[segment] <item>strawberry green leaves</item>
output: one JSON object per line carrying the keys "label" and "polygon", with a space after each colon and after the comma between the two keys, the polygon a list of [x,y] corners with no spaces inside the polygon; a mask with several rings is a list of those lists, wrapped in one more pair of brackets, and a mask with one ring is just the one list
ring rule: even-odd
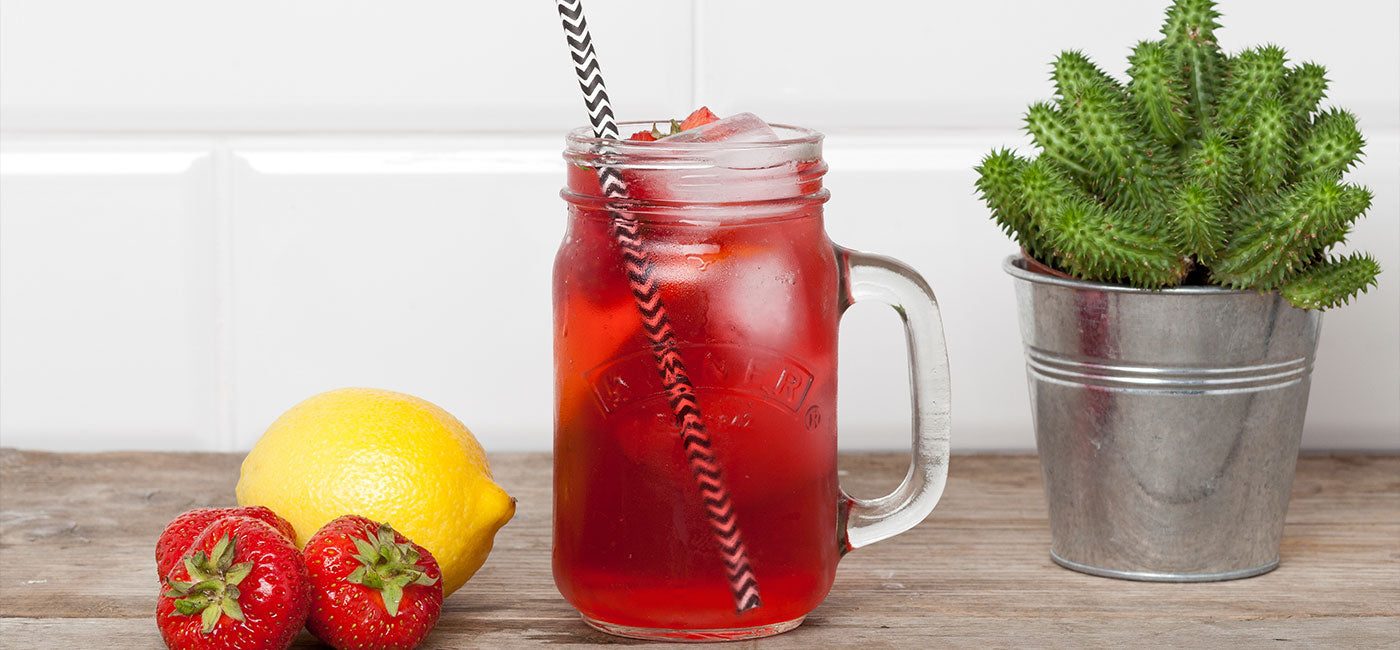
{"label": "strawberry green leaves", "polygon": [[719,120],[720,118],[707,108],[703,106],[694,111],[682,121],[670,120],[666,131],[661,130],[654,122],[651,129],[636,132],[629,137],[629,141],[648,142],[656,141],[669,136]]}
{"label": "strawberry green leaves", "polygon": [[353,557],[361,564],[344,580],[379,591],[386,611],[392,617],[397,615],[403,596],[403,589],[411,584],[432,585],[437,579],[428,575],[418,564],[421,556],[411,543],[397,543],[393,528],[385,522],[377,530],[367,529],[364,538],[352,537],[357,552]]}
{"label": "strawberry green leaves", "polygon": [[237,621],[245,621],[242,610],[238,603],[241,593],[237,586],[249,575],[255,565],[251,562],[233,563],[237,545],[237,536],[224,535],[219,539],[209,554],[200,550],[184,558],[184,565],[193,583],[165,578],[169,589],[163,595],[174,599],[175,614],[188,616],[197,614],[201,616],[203,634],[211,633],[223,615]]}

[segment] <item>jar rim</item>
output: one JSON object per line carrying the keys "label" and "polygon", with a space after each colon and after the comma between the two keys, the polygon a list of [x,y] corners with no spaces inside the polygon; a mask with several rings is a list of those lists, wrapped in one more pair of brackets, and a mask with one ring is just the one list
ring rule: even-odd
{"label": "jar rim", "polygon": [[[743,142],[731,141],[707,142],[627,141],[597,138],[586,128],[577,128],[569,132],[563,157],[572,166],[585,169],[610,168],[625,173],[628,183],[665,184],[665,195],[636,199],[631,209],[640,211],[643,206],[664,210],[682,206],[706,205],[731,209],[741,206],[748,212],[758,212],[761,205],[771,207],[771,202],[809,201],[824,202],[828,194],[821,187],[821,179],[828,170],[821,152],[822,134],[812,129],[774,124],[779,140]],[[587,198],[602,199],[601,189],[596,182],[579,185],[577,175],[571,171],[563,198],[581,206]],[[653,122],[623,122],[622,128],[648,128]]]}
{"label": "jar rim", "polygon": [[[821,144],[825,136],[816,130],[797,126],[769,123],[779,136],[779,140],[756,142],[702,142],[632,141],[624,139],[613,140],[594,136],[591,127],[577,127],[566,134],[566,156],[595,154],[605,146],[609,157],[625,159],[635,157],[656,159],[669,157],[686,158],[719,152],[744,151],[772,151],[790,149],[792,153],[788,160],[814,160],[821,157]],[[644,121],[624,121],[618,124],[620,132],[648,129],[654,125],[663,124],[668,120]]]}

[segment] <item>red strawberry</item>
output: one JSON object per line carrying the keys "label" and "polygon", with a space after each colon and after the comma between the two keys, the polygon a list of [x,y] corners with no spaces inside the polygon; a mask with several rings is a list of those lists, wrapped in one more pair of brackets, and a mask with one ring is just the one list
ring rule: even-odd
{"label": "red strawberry", "polygon": [[692,129],[721,119],[713,113],[706,107],[703,106],[690,114],[686,119],[681,122],[680,127],[681,131]]}
{"label": "red strawberry", "polygon": [[669,124],[669,132],[662,131],[654,125],[650,130],[637,131],[627,139],[631,141],[649,142],[656,141],[671,135],[716,121],[720,119],[706,107],[702,107],[692,112],[684,121],[678,122],[672,119]]}
{"label": "red strawberry", "polygon": [[342,650],[406,650],[416,647],[429,633],[439,618],[443,596],[439,565],[431,554],[390,527],[360,516],[348,515],[333,520],[313,535],[304,548],[315,603],[305,626],[322,641]]}
{"label": "red strawberry", "polygon": [[290,540],[295,542],[295,532],[291,524],[266,507],[260,506],[250,507],[204,508],[188,511],[178,516],[167,525],[157,542],[156,559],[158,578],[164,578],[173,566],[180,562],[181,557],[196,537],[207,527],[214,522],[228,517],[237,516],[251,517],[270,524]]}
{"label": "red strawberry", "polygon": [[218,519],[197,536],[182,559],[166,576],[166,587],[157,602],[156,620],[166,646],[173,649],[258,649],[283,650],[291,644],[305,621],[312,603],[306,565],[292,542],[270,525],[258,519],[238,516]]}

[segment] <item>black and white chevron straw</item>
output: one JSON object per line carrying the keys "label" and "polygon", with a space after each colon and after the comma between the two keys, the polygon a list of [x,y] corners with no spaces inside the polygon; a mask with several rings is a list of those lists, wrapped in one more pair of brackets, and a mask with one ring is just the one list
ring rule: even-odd
{"label": "black and white chevron straw", "polygon": [[[626,208],[627,188],[619,170],[605,165],[598,168],[600,184],[606,198],[616,200],[608,206],[614,238],[621,252],[628,281],[649,340],[661,380],[668,397],[684,448],[722,558],[737,614],[762,606],[758,587],[719,462],[714,453],[699,404],[682,359],[676,348],[677,343],[648,252],[641,243],[637,220]],[[558,7],[595,137],[606,140],[617,140],[619,134],[580,0],[557,0]]]}

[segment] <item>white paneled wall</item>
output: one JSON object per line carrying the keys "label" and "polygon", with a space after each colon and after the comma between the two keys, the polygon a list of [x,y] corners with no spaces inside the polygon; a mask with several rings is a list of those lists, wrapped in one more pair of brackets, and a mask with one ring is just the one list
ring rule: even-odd
{"label": "white paneled wall", "polygon": [[[0,445],[58,449],[243,449],[283,410],[310,394],[347,384],[379,386],[421,395],[460,416],[492,450],[549,448],[551,426],[549,272],[563,226],[561,133],[582,120],[582,110],[552,3],[373,2],[362,0],[221,3],[166,0],[0,0]],[[1158,29],[1159,3],[1104,0],[887,3],[591,0],[588,9],[615,103],[624,117],[679,116],[703,102],[721,113],[752,110],[772,120],[813,126],[828,132],[828,230],[838,243],[900,257],[929,277],[943,305],[954,379],[955,447],[964,450],[1033,448],[1011,286],[998,264],[1012,250],[973,195],[971,166],[992,146],[1027,146],[1017,129],[1026,103],[1050,95],[1047,63],[1061,47],[1079,47],[1118,75],[1129,47]],[[1326,318],[1304,445],[1316,449],[1400,449],[1400,128],[1400,7],[1391,0],[1340,0],[1319,11],[1307,1],[1221,0],[1228,49],[1270,40],[1329,66],[1333,101],[1358,112],[1369,139],[1367,163],[1353,175],[1376,193],[1375,206],[1351,238],[1386,267],[1381,288]],[[889,310],[860,304],[842,326],[840,419],[844,448],[898,448],[906,445],[908,400],[900,327]]]}
{"label": "white paneled wall", "polygon": [[[1050,96],[1049,64],[1062,49],[1081,49],[1110,73],[1121,78],[1127,67],[1126,58],[1137,41],[1158,38],[1166,0],[985,0],[969,2],[903,0],[899,2],[701,0],[697,17],[696,97],[721,105],[741,105],[761,115],[776,115],[827,131],[839,129],[884,129],[1015,128],[1027,104]],[[1341,98],[1369,129],[1399,127],[1400,4],[1390,0],[1331,0],[1323,5],[1313,0],[1219,0],[1224,26],[1218,33],[1223,48],[1233,51],[1270,41],[1286,47],[1295,61],[1318,60],[1328,66],[1333,98]]]}
{"label": "white paneled wall", "polygon": [[216,258],[214,174],[211,152],[197,143],[130,142],[116,147],[98,143],[9,145],[0,156],[0,340],[0,432],[6,444],[64,447],[166,446],[179,443],[197,449],[215,447],[215,333],[216,296],[212,292]]}

